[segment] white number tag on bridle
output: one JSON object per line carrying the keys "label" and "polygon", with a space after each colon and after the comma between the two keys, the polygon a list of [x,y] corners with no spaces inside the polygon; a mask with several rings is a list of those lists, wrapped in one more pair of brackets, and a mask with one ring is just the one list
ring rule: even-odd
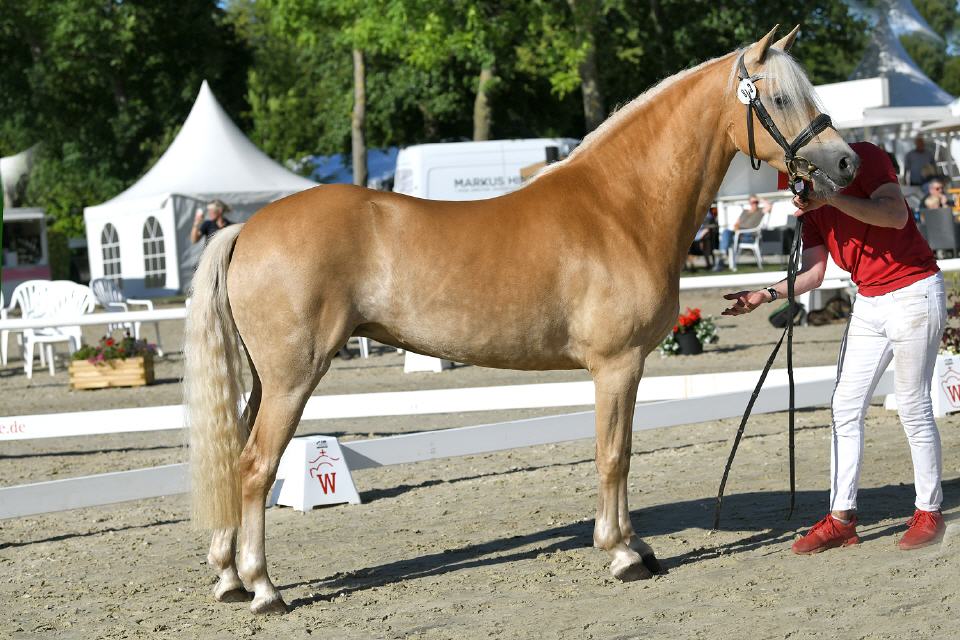
{"label": "white number tag on bridle", "polygon": [[746,105],[753,101],[757,96],[757,89],[752,80],[747,78],[740,81],[737,91],[737,95],[740,102]]}

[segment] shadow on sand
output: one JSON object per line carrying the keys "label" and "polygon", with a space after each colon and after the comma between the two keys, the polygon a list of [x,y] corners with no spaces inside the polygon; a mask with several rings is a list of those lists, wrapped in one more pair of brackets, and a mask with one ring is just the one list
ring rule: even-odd
{"label": "shadow on sand", "polygon": [[[564,525],[526,534],[510,536],[334,575],[326,578],[282,585],[282,590],[305,586],[325,592],[290,601],[291,608],[332,600],[337,597],[414,578],[437,576],[475,567],[488,567],[534,558],[542,554],[585,548],[592,546],[593,520]],[[660,559],[666,570],[690,563],[726,555],[733,555],[768,547],[771,553],[781,553],[798,529],[811,525],[824,514],[825,491],[798,491],[796,513],[790,521],[785,520],[789,496],[786,491],[739,493],[725,497],[721,531],[746,532],[745,538],[711,547],[698,547],[679,555]],[[644,537],[662,536],[693,528],[708,530],[712,525],[715,500],[710,498],[653,506],[632,511],[633,520]],[[904,522],[911,511],[914,493],[911,485],[890,485],[860,490],[860,504],[869,506],[859,516],[864,541],[891,534],[903,527],[902,523],[881,525],[882,521],[902,515]],[[945,511],[960,504],[960,477],[944,482]]]}

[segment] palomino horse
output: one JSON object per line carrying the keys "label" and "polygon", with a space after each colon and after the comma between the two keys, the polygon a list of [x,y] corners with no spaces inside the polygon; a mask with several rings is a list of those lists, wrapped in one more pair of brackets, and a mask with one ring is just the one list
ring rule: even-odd
{"label": "palomino horse", "polygon": [[[633,530],[627,499],[633,413],[644,361],[674,323],[678,313],[679,275],[691,242],[737,150],[748,152],[745,108],[736,96],[737,62],[741,55],[780,131],[791,138],[818,114],[811,86],[800,68],[786,52],[797,31],[774,43],[774,30],[753,45],[674,76],[623,108],[583,141],[573,154],[518,191],[490,200],[466,202],[429,201],[350,186],[321,186],[270,204],[245,223],[221,230],[206,249],[195,277],[186,336],[186,396],[190,426],[195,521],[215,530],[207,561],[220,573],[214,597],[234,601],[254,591],[251,609],[256,613],[285,610],[284,602],[268,576],[264,545],[264,507],[282,452],[296,430],[304,405],[341,346],[353,334],[424,354],[482,366],[534,370],[586,368],[595,380],[596,454],[600,488],[593,543],[611,555],[610,571],[621,580],[645,579],[660,568],[653,551]],[[834,131],[826,130],[804,147],[804,155],[819,168],[814,186],[823,193],[851,182],[858,158]],[[246,410],[240,416],[240,334],[255,380]],[[756,156],[784,171],[783,153],[767,133],[757,131]]]}

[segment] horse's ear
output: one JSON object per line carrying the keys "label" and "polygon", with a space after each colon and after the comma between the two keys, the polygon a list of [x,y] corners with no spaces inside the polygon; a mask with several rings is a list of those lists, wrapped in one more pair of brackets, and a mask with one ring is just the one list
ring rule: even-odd
{"label": "horse's ear", "polygon": [[772,48],[778,49],[784,51],[789,51],[795,41],[801,25],[797,25],[787,35],[772,45]]}
{"label": "horse's ear", "polygon": [[748,63],[758,64],[762,64],[770,47],[776,32],[780,24],[773,26],[773,29],[751,47],[746,57],[747,67],[752,66]]}

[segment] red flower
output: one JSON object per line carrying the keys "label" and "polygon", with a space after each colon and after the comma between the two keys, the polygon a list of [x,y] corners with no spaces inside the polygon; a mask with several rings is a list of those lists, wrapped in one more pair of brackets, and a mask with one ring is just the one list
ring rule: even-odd
{"label": "red flower", "polygon": [[114,344],[115,343],[113,338],[107,338],[105,342],[106,346],[113,346]]}

